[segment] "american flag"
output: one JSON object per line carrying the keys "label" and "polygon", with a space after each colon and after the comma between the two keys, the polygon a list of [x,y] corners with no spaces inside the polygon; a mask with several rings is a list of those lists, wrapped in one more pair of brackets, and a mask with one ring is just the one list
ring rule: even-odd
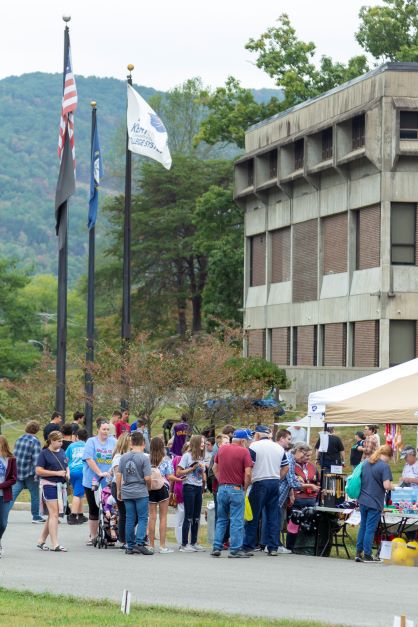
{"label": "american flag", "polygon": [[70,44],[68,44],[64,74],[64,89],[63,93],[61,114],[58,145],[58,156],[61,162],[65,142],[65,138],[67,130],[72,154],[73,165],[75,171],[75,153],[74,130],[74,121],[73,114],[76,109],[78,100],[75,80],[72,69]]}

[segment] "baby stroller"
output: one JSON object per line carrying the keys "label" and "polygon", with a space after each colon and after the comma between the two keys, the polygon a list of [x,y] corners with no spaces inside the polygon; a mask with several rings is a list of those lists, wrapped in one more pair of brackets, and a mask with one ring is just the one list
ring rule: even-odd
{"label": "baby stroller", "polygon": [[110,487],[108,486],[102,487],[100,483],[96,492],[96,500],[98,501],[99,513],[99,525],[97,537],[93,541],[93,546],[100,549],[103,548],[107,549],[109,546],[113,546],[118,539],[117,528],[118,530],[118,517],[117,508],[115,500],[112,496]]}

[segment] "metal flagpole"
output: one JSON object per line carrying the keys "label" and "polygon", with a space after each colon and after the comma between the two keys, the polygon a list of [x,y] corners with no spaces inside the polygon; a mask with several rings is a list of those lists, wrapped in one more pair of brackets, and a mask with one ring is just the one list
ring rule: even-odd
{"label": "metal flagpole", "polygon": [[[131,153],[128,147],[129,139],[127,128],[126,139],[126,158],[125,181],[124,227],[123,266],[123,291],[122,314],[122,324],[121,333],[122,353],[125,354],[129,349],[129,345],[131,338],[131,312],[130,303],[131,281],[131,190],[132,176]],[[128,397],[128,392],[125,388],[125,398],[121,398],[121,407],[126,410],[129,404]],[[127,68],[129,72],[127,79],[128,84],[132,85],[132,72],[134,65],[128,64]]]}
{"label": "metal flagpole", "polygon": [[[86,355],[85,390],[86,401],[85,404],[85,423],[89,436],[92,436],[93,430],[93,379],[90,367],[94,360],[94,328],[95,324],[94,311],[94,299],[95,295],[94,288],[95,260],[95,226],[92,226],[89,231],[88,271],[87,315],[87,332]],[[91,155],[93,155],[94,146],[93,148],[94,135],[96,124],[96,102],[92,100],[91,105],[92,109],[91,132]],[[94,158],[92,161],[92,167],[94,167]]]}
{"label": "metal flagpole", "polygon": [[[58,282],[57,317],[57,345],[56,368],[56,397],[55,408],[62,416],[65,423],[65,403],[66,381],[66,359],[67,337],[67,293],[68,271],[68,202],[66,199],[61,206],[59,232]],[[66,23],[64,38],[64,60],[63,83],[63,92],[65,85],[65,79],[69,32],[68,23],[71,18],[68,16],[64,16],[63,19]],[[70,150],[68,134],[67,131],[65,141],[69,143],[64,149]]]}

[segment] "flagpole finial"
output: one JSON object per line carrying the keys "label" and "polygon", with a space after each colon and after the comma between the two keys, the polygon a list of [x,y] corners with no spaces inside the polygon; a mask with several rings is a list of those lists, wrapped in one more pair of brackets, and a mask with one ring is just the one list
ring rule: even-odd
{"label": "flagpole finial", "polygon": [[67,23],[71,20],[71,16],[67,14],[64,14],[62,17],[63,21]]}
{"label": "flagpole finial", "polygon": [[134,70],[134,65],[132,64],[128,64],[127,67],[128,71],[131,72]]}
{"label": "flagpole finial", "polygon": [[90,102],[90,104],[92,108],[96,108],[97,102],[96,104],[96,100],[95,102],[94,100]]}

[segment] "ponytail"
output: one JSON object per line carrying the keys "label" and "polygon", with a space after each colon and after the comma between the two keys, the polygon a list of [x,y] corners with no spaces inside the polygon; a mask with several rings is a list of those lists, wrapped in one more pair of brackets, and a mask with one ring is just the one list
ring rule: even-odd
{"label": "ponytail", "polygon": [[384,455],[388,457],[392,458],[393,454],[393,450],[392,450],[391,446],[387,445],[380,446],[368,459],[369,463],[374,464],[379,460],[381,455]]}

